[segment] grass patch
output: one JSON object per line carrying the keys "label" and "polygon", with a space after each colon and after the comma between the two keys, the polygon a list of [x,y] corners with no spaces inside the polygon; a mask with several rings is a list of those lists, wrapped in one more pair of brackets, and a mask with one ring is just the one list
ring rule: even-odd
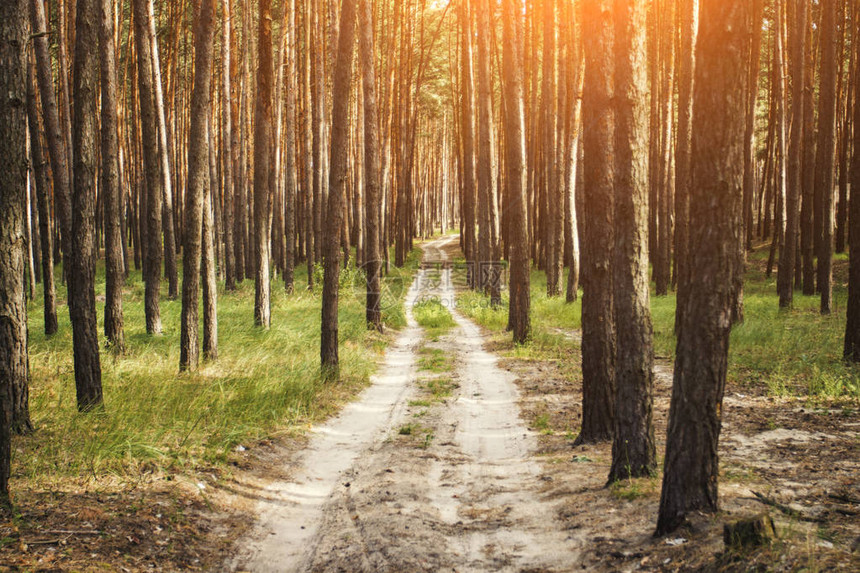
{"label": "grass patch", "polygon": [[[731,334],[728,378],[732,381],[753,391],[774,396],[807,396],[813,401],[821,399],[860,399],[860,367],[842,362],[842,349],[847,301],[847,258],[843,254],[834,256],[834,312],[828,316],[818,314],[819,298],[805,296],[795,290],[793,309],[779,310],[776,292],[776,273],[768,278],[764,271],[768,250],[760,249],[750,255],[744,290],[745,322],[735,326]],[[581,327],[581,301],[566,303],[564,297],[547,298],[545,272],[531,270],[531,311],[532,337],[530,342],[507,352],[507,356],[528,360],[559,359],[570,377],[578,376],[578,358],[571,355],[578,342],[565,335]],[[651,302],[655,355],[674,359],[676,341],[674,331],[676,294],[658,297],[652,291]],[[498,335],[504,334],[507,323],[507,292],[503,296],[503,305],[497,309],[491,308],[487,297],[478,292],[464,291],[458,297],[458,309],[484,327]]]}
{"label": "grass patch", "polygon": [[441,349],[423,346],[419,351],[419,357],[418,364],[419,370],[426,372],[439,373],[446,373],[452,371],[453,363],[451,357],[447,352]]}
{"label": "grass patch", "polygon": [[[253,325],[254,283],[246,280],[233,292],[225,292],[219,284],[219,359],[192,373],[178,373],[181,301],[167,299],[166,280],[162,284],[161,312],[164,332],[159,336],[147,336],[144,326],[143,289],[140,272],[133,272],[123,292],[126,353],[120,356],[103,350],[101,356],[105,402],[104,412],[81,415],[76,410],[71,333],[65,297],[57,269],[60,331],[51,338],[44,337],[41,293],[29,305],[31,385],[29,402],[36,431],[32,436],[14,439],[13,478],[48,480],[69,476],[136,475],[158,469],[177,471],[203,463],[223,463],[237,446],[272,436],[298,432],[331,414],[366,384],[388,339],[366,329],[363,294],[354,287],[361,272],[350,266],[344,270],[339,308],[341,377],[339,384],[324,384],[319,375],[321,285],[309,292],[304,267],[296,268],[295,294],[287,294],[276,279],[272,285],[272,328],[265,331]],[[384,317],[390,329],[406,325],[400,284],[410,280],[419,263],[420,251],[411,253],[406,268],[385,278],[396,301],[385,305]],[[96,297],[104,301],[104,272],[101,264],[97,272]],[[99,315],[103,316],[102,303],[97,303]]]}
{"label": "grass patch", "polygon": [[413,315],[420,326],[425,329],[426,334],[431,340],[436,341],[442,336],[448,333],[456,324],[451,314],[445,306],[436,298],[431,298],[419,301],[413,308]]}

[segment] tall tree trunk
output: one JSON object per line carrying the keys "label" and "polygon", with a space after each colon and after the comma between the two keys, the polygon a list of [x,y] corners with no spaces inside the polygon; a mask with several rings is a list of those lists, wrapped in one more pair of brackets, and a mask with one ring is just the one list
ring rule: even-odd
{"label": "tall tree trunk", "polygon": [[612,267],[614,156],[612,100],[613,96],[611,71],[614,67],[612,5],[611,0],[594,0],[583,5],[583,34],[585,54],[585,72],[583,93],[584,135],[584,155],[585,187],[584,216],[587,221],[584,234],[582,326],[583,415],[578,444],[609,440],[612,436],[614,424],[616,344],[614,324]]}
{"label": "tall tree trunk", "polygon": [[286,117],[284,134],[285,142],[285,220],[284,224],[285,240],[283,278],[286,291],[292,293],[294,286],[294,272],[296,257],[296,239],[297,195],[298,191],[295,142],[296,134],[296,105],[298,89],[297,76],[297,32],[295,18],[295,0],[289,0],[287,7],[289,11],[288,28],[288,38],[286,46],[287,83],[286,90]]}
{"label": "tall tree trunk", "polygon": [[72,207],[72,266],[68,278],[70,288],[69,307],[73,332],[74,366],[78,409],[85,412],[99,406],[103,403],[99,349],[99,341],[95,302],[95,271],[97,251],[95,241],[95,211],[98,141],[97,109],[98,95],[98,52],[92,48],[98,45],[99,0],[77,0],[74,70],[74,95],[73,147],[75,151],[74,188]]}
{"label": "tall tree trunk", "polygon": [[234,242],[234,176],[233,172],[234,160],[232,127],[231,46],[232,31],[231,0],[222,0],[222,41],[221,46],[222,68],[222,111],[221,115],[222,127],[221,163],[224,186],[223,199],[225,250],[225,287],[229,292],[236,289],[236,258]]}
{"label": "tall tree trunk", "polygon": [[[846,329],[844,345],[844,355],[845,359],[855,363],[860,362],[860,193],[855,192],[860,189],[860,100],[854,102],[853,113],[853,157],[851,163],[851,188],[848,238],[850,262],[849,267],[848,296]],[[854,55],[857,59],[853,75],[853,86],[855,94],[860,95],[860,74],[857,69],[860,64],[860,46],[854,46]],[[858,37],[855,30],[855,43]]]}
{"label": "tall tree trunk", "polygon": [[522,36],[520,17],[522,10],[522,0],[503,0],[503,64],[502,76],[505,99],[506,161],[506,209],[509,215],[510,283],[509,324],[515,344],[524,344],[530,336],[530,274],[529,247],[527,221],[526,165],[524,106],[523,97]]}
{"label": "tall tree trunk", "polygon": [[28,161],[26,152],[27,118],[25,106],[27,71],[26,53],[28,34],[26,3],[20,1],[0,4],[0,86],[3,96],[0,100],[0,176],[0,513],[11,509],[8,486],[10,475],[12,434],[29,432],[32,428],[29,414],[28,397],[29,369],[28,352],[27,308],[24,291]]}
{"label": "tall tree trunk", "polygon": [[[34,39],[34,48],[37,65],[37,79],[45,124],[47,144],[51,165],[56,218],[59,224],[62,249],[64,272],[71,267],[70,256],[72,252],[71,243],[71,187],[69,159],[69,151],[60,121],[56,96],[54,90],[51,60],[47,40],[44,7],[43,2],[30,2],[30,16]],[[61,55],[64,48],[60,48]]]}
{"label": "tall tree trunk", "polygon": [[545,236],[544,240],[546,257],[547,297],[559,296],[560,290],[561,271],[559,267],[563,264],[562,253],[557,252],[557,235],[564,230],[558,223],[558,199],[561,195],[560,190],[556,148],[557,142],[559,101],[557,101],[556,52],[556,25],[557,17],[555,9],[556,0],[543,0],[543,23],[542,85],[541,94],[542,108],[541,127],[543,135],[542,141],[543,147],[542,154],[544,209],[546,216],[544,223]]}
{"label": "tall tree trunk", "polygon": [[50,336],[58,331],[58,323],[54,274],[54,266],[49,197],[49,183],[41,137],[41,126],[38,108],[38,96],[36,90],[36,77],[35,60],[30,57],[27,90],[27,112],[30,137],[32,161],[35,173],[37,204],[39,215],[39,233],[41,237],[41,257],[43,284],[43,303],[44,325],[45,335]]}
{"label": "tall tree trunk", "polygon": [[481,286],[489,293],[492,307],[501,304],[501,275],[498,263],[499,258],[498,202],[496,173],[497,173],[494,157],[495,143],[492,102],[492,81],[490,61],[490,38],[493,7],[496,3],[491,0],[482,0],[476,14],[478,26],[478,98],[478,194],[481,214],[479,242],[481,246],[480,274]]}
{"label": "tall tree trunk", "polygon": [[105,300],[104,323],[105,336],[109,344],[121,353],[124,349],[122,290],[124,279],[124,267],[121,228],[121,199],[118,156],[119,150],[116,79],[116,63],[114,39],[114,0],[99,0],[100,10],[99,45],[101,92],[101,162],[100,187],[103,199],[103,206],[105,245]]}
{"label": "tall tree trunk", "polygon": [[837,38],[836,13],[836,0],[821,0],[822,13],[820,38],[821,44],[821,68],[819,92],[819,132],[816,162],[816,193],[821,195],[821,245],[818,256],[819,266],[819,288],[821,292],[820,314],[830,314],[832,310],[832,262],[834,215],[833,208],[835,140],[836,136],[836,107],[837,101],[836,46]]}
{"label": "tall tree trunk", "polygon": [[[696,58],[695,48],[698,31],[699,0],[681,0],[678,7],[680,26],[680,42],[678,60],[678,123],[675,170],[675,196],[674,200],[675,220],[675,234],[674,238],[675,256],[675,275],[677,285],[681,282],[691,265],[688,247],[689,237],[690,182],[691,175],[690,170],[692,146],[693,95]],[[683,293],[678,288],[674,328],[677,333],[681,320],[681,311],[685,306],[681,298]]]}
{"label": "tall tree trunk", "polygon": [[168,283],[168,298],[172,300],[178,298],[177,241],[175,232],[177,227],[174,222],[174,203],[169,155],[168,136],[165,117],[164,100],[161,77],[161,70],[153,7],[153,2],[147,2],[148,18],[147,16],[148,28],[147,32],[151,48],[151,70],[153,81],[155,111],[158,129],[158,158],[162,180],[163,199],[161,203],[163,231],[164,270]]}
{"label": "tall tree trunk", "polygon": [[778,273],[779,308],[791,308],[793,300],[793,285],[796,249],[794,247],[798,240],[799,214],[799,201],[801,197],[804,107],[804,90],[806,22],[807,17],[806,0],[794,0],[794,21],[790,27],[791,33],[792,115],[788,154],[787,179],[788,183],[785,198],[785,237],[780,254]]}
{"label": "tall tree trunk", "polygon": [[658,534],[665,534],[680,526],[690,511],[717,511],[718,448],[733,299],[732,290],[736,245],[742,238],[734,219],[738,203],[742,201],[745,116],[744,109],[746,47],[753,6],[747,1],[700,0],[701,21],[697,46],[697,62],[694,83],[694,113],[692,129],[692,145],[689,253],[696,253],[696,273],[689,272],[678,288],[686,291],[678,338],[662,490],[657,529]]}
{"label": "tall tree trunk", "polygon": [[460,65],[461,77],[461,99],[460,103],[461,117],[460,129],[463,147],[463,211],[465,239],[463,242],[469,275],[468,280],[470,287],[476,288],[477,266],[478,260],[475,195],[476,189],[474,134],[475,130],[473,81],[472,38],[468,1],[464,0],[460,2],[459,16],[461,32],[461,61]]}
{"label": "tall tree trunk", "polygon": [[380,277],[381,273],[380,246],[380,172],[379,121],[377,105],[376,84],[373,43],[373,6],[371,0],[361,0],[359,36],[359,49],[363,88],[364,120],[364,138],[365,200],[366,232],[364,266],[367,281],[366,318],[368,327],[381,332],[383,327],[380,305],[381,301]]}
{"label": "tall tree trunk", "polygon": [[268,227],[269,211],[268,207],[272,188],[271,149],[270,145],[272,134],[272,99],[273,77],[271,0],[259,0],[259,11],[257,83],[255,110],[254,153],[254,183],[255,253],[257,257],[255,266],[256,272],[254,317],[255,325],[268,329],[271,321],[271,283],[269,268],[269,238]]}
{"label": "tall tree trunk", "polygon": [[211,73],[213,54],[214,5],[213,0],[201,0],[195,20],[196,24],[194,38],[195,59],[194,80],[188,149],[189,153],[187,193],[185,209],[181,326],[180,370],[196,369],[199,363],[198,302],[200,277],[204,198],[209,180],[209,140],[207,132],[207,119],[209,114],[211,86]]}
{"label": "tall tree trunk", "polygon": [[345,189],[348,163],[348,126],[356,21],[356,9],[355,0],[342,0],[336,60],[334,69],[332,99],[333,103],[332,116],[331,161],[329,179],[328,210],[326,224],[327,235],[325,244],[324,275],[321,327],[321,363],[325,376],[337,377],[339,364],[338,353],[338,291],[340,272],[340,233],[343,222]]}
{"label": "tall tree trunk", "polygon": [[[210,165],[208,181],[204,188],[204,194],[202,225],[202,259],[201,270],[203,301],[203,355],[205,360],[216,360],[218,356],[217,290],[216,251],[215,224],[217,217],[213,210],[213,199],[218,200],[212,195],[215,188],[213,184],[217,179],[217,175],[213,158],[214,154],[210,143]],[[207,123],[207,137],[211,143],[211,134],[214,120],[210,119]]]}
{"label": "tall tree trunk", "polygon": [[145,218],[146,240],[144,273],[145,289],[145,309],[146,329],[148,334],[160,334],[162,329],[159,304],[162,258],[162,215],[163,181],[160,159],[154,89],[151,45],[148,34],[149,27],[148,22],[151,0],[132,0],[134,13],[134,34],[138,71],[140,110],[140,122],[142,134],[146,197],[146,211],[142,214]]}
{"label": "tall tree trunk", "polygon": [[609,481],[648,476],[656,470],[656,451],[652,418],[653,394],[653,337],[650,308],[648,245],[648,145],[647,58],[645,50],[646,0],[615,0],[615,155],[613,293],[617,339],[615,423]]}
{"label": "tall tree trunk", "polygon": [[23,261],[25,195],[27,187],[27,165],[26,148],[27,118],[21,104],[26,96],[26,50],[28,31],[26,16],[26,2],[20,1],[0,4],[0,88],[5,96],[0,99],[0,162],[4,175],[0,180],[0,290],[4,295],[0,307],[0,515],[12,514],[8,483],[11,473],[11,441],[14,421],[13,416],[16,388],[28,386],[27,326]]}

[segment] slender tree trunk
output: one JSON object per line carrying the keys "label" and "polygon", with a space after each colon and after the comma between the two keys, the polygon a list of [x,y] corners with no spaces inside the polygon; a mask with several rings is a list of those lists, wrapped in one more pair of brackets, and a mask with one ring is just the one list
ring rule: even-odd
{"label": "slender tree trunk", "polygon": [[[676,283],[680,284],[691,265],[690,255],[688,249],[689,235],[690,183],[691,175],[690,171],[692,144],[693,95],[696,58],[695,49],[698,31],[698,16],[699,0],[682,0],[679,4],[680,36],[678,71],[678,123],[675,170],[675,195],[674,199],[675,221],[675,269]],[[675,319],[675,332],[677,333],[681,320],[681,311],[685,306],[681,298],[683,294],[678,288]]]}
{"label": "slender tree trunk", "polygon": [[696,253],[696,273],[689,272],[678,288],[686,291],[678,338],[661,500],[657,528],[658,535],[668,533],[681,525],[691,511],[717,511],[718,448],[733,299],[732,288],[736,245],[742,238],[734,219],[738,203],[742,201],[745,116],[744,109],[746,47],[752,15],[752,3],[744,1],[700,0],[701,23],[697,45],[697,61],[694,84],[694,113],[692,129],[692,145],[689,252]]}
{"label": "slender tree trunk", "polygon": [[465,238],[463,242],[469,275],[468,280],[470,287],[476,288],[477,266],[478,259],[475,198],[476,188],[474,136],[475,131],[472,52],[469,1],[460,1],[461,55],[461,99],[460,103],[461,117],[460,127],[463,144],[463,210]]}
{"label": "slender tree trunk", "polygon": [[144,213],[147,245],[145,249],[146,259],[144,267],[146,331],[150,334],[160,334],[162,329],[159,303],[162,260],[162,215],[163,181],[160,161],[153,75],[151,44],[148,38],[148,22],[151,0],[132,0],[134,12],[134,35],[138,69],[140,109],[140,121],[143,145],[143,157],[146,193],[146,209]]}
{"label": "slender tree trunk", "polygon": [[[71,243],[71,185],[68,149],[59,116],[57,101],[54,90],[51,60],[47,40],[44,7],[43,2],[29,2],[31,22],[34,37],[34,48],[37,65],[37,77],[47,138],[47,143],[51,166],[56,217],[59,223],[64,271],[71,267],[70,256],[72,252]],[[59,53],[63,53],[62,46]],[[61,84],[65,80],[61,77]]]}
{"label": "slender tree trunk", "polygon": [[124,350],[122,291],[124,280],[124,269],[121,228],[121,201],[118,154],[119,150],[116,78],[116,62],[114,42],[114,0],[99,0],[100,11],[99,44],[101,95],[101,162],[100,187],[103,199],[105,244],[105,274],[106,280],[104,322],[105,337],[110,345],[120,352]]}
{"label": "slender tree trunk", "polygon": [[44,295],[43,300],[44,327],[46,336],[50,336],[56,333],[58,329],[58,323],[54,274],[54,266],[50,210],[48,194],[49,190],[49,183],[41,137],[41,128],[35,80],[36,72],[34,59],[30,58],[29,72],[27,88],[27,112],[30,137],[32,161],[34,167],[36,188],[37,204],[39,215],[39,233],[41,237],[41,259]]}
{"label": "slender tree trunk", "polygon": [[816,191],[821,197],[821,245],[818,256],[819,266],[819,288],[821,292],[820,314],[829,315],[832,310],[832,262],[834,218],[833,207],[835,142],[836,136],[836,105],[837,101],[836,84],[836,51],[835,46],[837,39],[836,12],[836,0],[821,0],[822,13],[820,38],[821,42],[821,73],[819,91],[819,132],[816,162]]}
{"label": "slender tree trunk", "polygon": [[[204,188],[204,195],[202,226],[202,259],[201,270],[203,301],[203,355],[205,360],[212,361],[218,358],[217,288],[216,251],[215,247],[216,241],[215,224],[217,217],[213,210],[213,191],[216,187],[212,184],[217,180],[213,151],[210,143],[209,149],[210,159],[210,165],[208,181]],[[207,135],[211,136],[214,120],[207,121]],[[211,29],[210,35],[214,34]],[[212,18],[214,20],[214,12]]]}
{"label": "slender tree trunk", "polygon": [[509,324],[515,344],[524,344],[530,336],[530,268],[527,220],[526,165],[524,105],[523,98],[522,37],[520,17],[522,13],[522,0],[503,0],[503,65],[502,76],[505,99],[506,161],[506,209],[509,215],[510,285]]}
{"label": "slender tree trunk", "polygon": [[99,0],[77,0],[74,70],[74,95],[73,147],[76,151],[74,158],[74,191],[72,205],[72,267],[67,279],[70,285],[69,309],[73,331],[74,365],[78,410],[87,411],[100,406],[103,402],[99,350],[99,341],[95,302],[95,271],[97,251],[95,241],[95,211],[98,141],[97,109],[98,93],[98,52],[92,48],[98,45]]}
{"label": "slender tree trunk", "polygon": [[646,17],[646,0],[615,0],[615,175],[613,293],[617,339],[615,423],[609,481],[648,476],[656,471],[656,451],[652,418],[653,394],[653,337],[650,308],[648,245],[648,137],[649,131],[647,94]]}
{"label": "slender tree trunk", "polygon": [[794,24],[789,27],[791,31],[792,108],[791,130],[789,142],[787,174],[787,188],[785,198],[785,236],[779,259],[778,280],[779,304],[780,308],[791,308],[793,300],[793,285],[796,249],[794,247],[798,239],[799,217],[799,201],[801,196],[802,172],[802,149],[804,116],[803,101],[805,63],[804,59],[805,49],[807,9],[805,0],[794,0]]}
{"label": "slender tree trunk", "polygon": [[257,82],[255,113],[254,152],[254,199],[256,272],[254,319],[257,326],[269,328],[271,320],[271,281],[269,269],[269,240],[268,225],[269,213],[268,206],[272,188],[271,151],[270,143],[272,135],[272,99],[273,77],[271,0],[260,0]]}
{"label": "slender tree trunk", "polygon": [[233,164],[234,160],[232,126],[231,52],[232,23],[231,8],[231,0],[222,0],[222,28],[223,32],[221,46],[222,68],[222,111],[221,115],[222,129],[221,163],[224,186],[223,201],[225,246],[225,288],[229,291],[236,290],[236,259],[234,243],[234,183]]}
{"label": "slender tree trunk", "polygon": [[295,142],[296,134],[296,105],[298,89],[297,78],[297,46],[295,14],[295,0],[289,0],[287,7],[289,11],[288,25],[288,33],[286,61],[287,68],[286,73],[286,117],[284,134],[285,142],[285,219],[284,223],[285,241],[283,269],[284,286],[287,292],[292,292],[294,287],[294,272],[296,257],[296,239],[297,195],[298,191]]}
{"label": "slender tree trunk", "polygon": [[356,21],[356,0],[343,0],[341,9],[340,24],[332,92],[333,104],[332,117],[331,162],[329,178],[328,210],[326,224],[327,235],[325,244],[324,277],[321,328],[321,363],[325,376],[337,377],[339,364],[338,353],[338,291],[340,272],[340,233],[343,222],[345,192],[348,162],[348,115],[352,76]]}
{"label": "slender tree trunk", "polygon": [[211,73],[213,54],[214,5],[213,0],[201,0],[197,13],[194,39],[195,57],[194,83],[191,102],[192,106],[188,148],[189,152],[187,194],[185,209],[182,293],[180,370],[195,370],[199,364],[198,303],[200,277],[204,199],[209,181],[209,140],[207,132],[207,119],[209,114],[211,86]]}
{"label": "slender tree trunk", "polygon": [[363,86],[364,122],[364,140],[365,198],[366,232],[364,265],[367,281],[366,316],[368,327],[381,332],[383,327],[380,305],[381,299],[380,220],[379,214],[380,192],[380,171],[379,122],[377,105],[376,84],[373,43],[373,6],[371,0],[361,0],[359,36],[359,49]]}
{"label": "slender tree trunk", "polygon": [[614,68],[612,4],[609,0],[594,0],[583,5],[583,32],[585,55],[585,72],[583,93],[585,189],[584,216],[587,221],[584,233],[582,327],[583,408],[582,426],[576,444],[611,440],[614,424],[616,343],[614,326],[612,266],[614,158],[612,101],[613,97],[611,72]]}
{"label": "slender tree trunk", "polygon": [[163,231],[164,270],[168,283],[168,298],[174,301],[178,296],[178,283],[176,226],[174,222],[174,203],[169,155],[168,137],[165,117],[164,100],[161,78],[161,70],[153,7],[153,2],[149,1],[147,5],[148,14],[147,18],[148,26],[147,32],[151,48],[151,71],[153,80],[155,112],[157,123],[158,145],[158,158],[162,180],[163,199],[161,203]]}
{"label": "slender tree trunk", "polygon": [[[860,362],[860,193],[856,192],[860,189],[860,101],[855,101],[853,109],[853,157],[851,163],[851,187],[849,225],[848,233],[850,262],[849,267],[848,296],[846,329],[844,345],[844,356],[846,360],[856,363]],[[860,95],[860,75],[857,61],[853,75],[853,86],[855,94]],[[855,52],[855,58],[860,58],[860,46],[854,48]],[[858,37],[855,30],[855,43]]]}

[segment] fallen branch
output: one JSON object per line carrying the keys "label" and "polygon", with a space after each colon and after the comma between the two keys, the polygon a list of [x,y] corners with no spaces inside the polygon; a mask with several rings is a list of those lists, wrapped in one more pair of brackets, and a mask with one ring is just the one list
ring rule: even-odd
{"label": "fallen branch", "polygon": [[44,530],[43,533],[51,534],[66,535],[101,535],[103,531],[97,530]]}
{"label": "fallen branch", "polygon": [[826,519],[808,516],[799,511],[780,503],[757,492],[753,491],[753,495],[762,503],[772,507],[791,517],[804,521],[818,523],[824,523]]}

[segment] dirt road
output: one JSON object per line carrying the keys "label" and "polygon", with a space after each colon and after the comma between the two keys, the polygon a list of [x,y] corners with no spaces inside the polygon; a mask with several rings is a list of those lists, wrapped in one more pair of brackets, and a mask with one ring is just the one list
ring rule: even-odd
{"label": "dirt road", "polygon": [[[533,456],[537,440],[519,418],[518,392],[511,374],[497,367],[497,358],[485,350],[480,329],[457,312],[450,267],[438,276],[422,270],[407,297],[408,326],[391,347],[371,387],[337,417],[315,431],[307,448],[293,461],[292,479],[268,484],[258,504],[259,520],[225,569],[239,571],[558,571],[571,570],[583,542],[556,523],[556,504],[540,496],[540,470]],[[429,342],[413,318],[412,307],[426,296],[435,296],[450,310],[458,326],[446,335]],[[425,261],[447,262],[446,249],[456,237],[445,237],[424,246]],[[441,357],[442,367],[419,368],[421,356]],[[427,387],[449,387],[444,398],[428,400]]]}

